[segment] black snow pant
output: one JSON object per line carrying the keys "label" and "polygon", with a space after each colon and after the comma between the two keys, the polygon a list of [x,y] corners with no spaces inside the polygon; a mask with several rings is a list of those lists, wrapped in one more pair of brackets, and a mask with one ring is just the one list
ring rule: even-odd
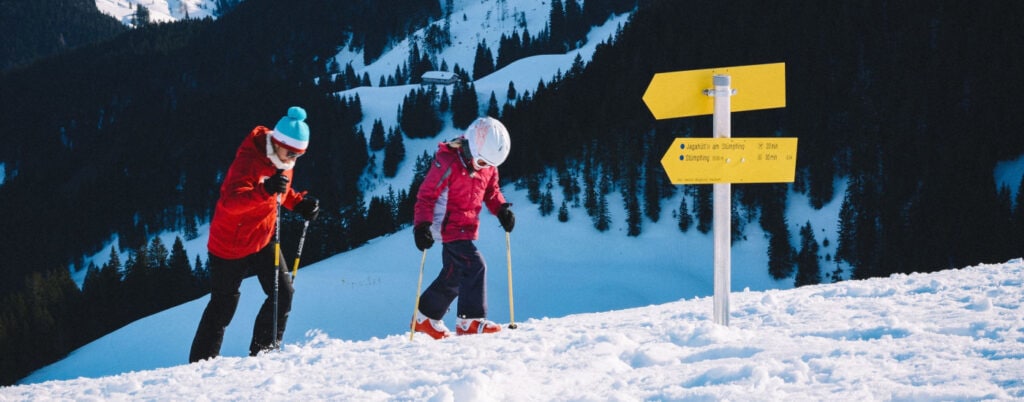
{"label": "black snow pant", "polygon": [[487,313],[486,290],[486,264],[481,254],[471,240],[464,240],[444,243],[442,249],[442,269],[438,276],[421,295],[419,311],[430,319],[440,320],[448,310],[451,303],[458,297],[457,314],[459,318],[485,318]]}
{"label": "black snow pant", "polygon": [[[218,356],[226,328],[232,319],[238,305],[240,294],[239,290],[242,280],[251,273],[255,273],[264,292],[267,296],[255,320],[253,335],[250,346],[250,356],[254,356],[264,350],[270,349],[281,342],[291,307],[294,290],[285,260],[282,256],[275,270],[274,255],[274,244],[272,243],[258,252],[240,259],[228,260],[209,254],[209,269],[211,277],[211,293],[209,302],[202,316],[192,344],[189,359],[190,363]],[[273,332],[274,292],[274,275],[278,275],[278,313],[276,338]]]}

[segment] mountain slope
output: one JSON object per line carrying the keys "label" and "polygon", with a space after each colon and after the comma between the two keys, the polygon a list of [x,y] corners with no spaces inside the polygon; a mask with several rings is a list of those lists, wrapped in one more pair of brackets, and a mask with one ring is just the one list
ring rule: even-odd
{"label": "mountain slope", "polygon": [[111,38],[126,30],[117,21],[99,12],[92,0],[37,0],[31,1],[5,0],[0,2],[0,38],[4,38],[0,49],[0,72],[19,66],[24,67],[39,59],[44,58],[86,45]]}

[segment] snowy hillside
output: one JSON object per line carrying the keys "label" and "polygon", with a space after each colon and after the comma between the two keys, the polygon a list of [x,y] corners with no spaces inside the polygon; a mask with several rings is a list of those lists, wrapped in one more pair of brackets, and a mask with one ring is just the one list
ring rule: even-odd
{"label": "snowy hillside", "polygon": [[[145,350],[129,350],[116,344],[105,345],[89,364],[125,374],[0,388],[0,400],[392,400],[475,401],[498,400],[774,400],[1019,400],[1024,397],[1024,323],[1020,295],[1024,293],[1024,261],[1016,260],[1002,264],[791,289],[735,293],[730,327],[712,324],[712,298],[704,297],[618,311],[526,320],[517,330],[437,341],[419,335],[412,341],[399,329],[404,317],[395,317],[395,335],[361,341],[342,340],[325,331],[309,331],[301,342],[289,342],[282,351],[253,358],[227,357],[196,364],[130,372],[128,363],[151,351],[158,352],[169,346],[151,340]],[[125,336],[145,340],[163,332],[187,332],[196,316],[183,316],[178,308],[130,325]],[[370,300],[356,305],[317,304],[348,326],[364,325],[368,321],[344,319],[349,311],[369,308]],[[299,278],[299,286],[324,279],[325,270]],[[353,293],[372,283],[350,283],[338,290]]]}
{"label": "snowy hillside", "polygon": [[126,25],[132,25],[134,16],[139,5],[146,7],[150,11],[150,22],[171,22],[187,18],[200,19],[213,16],[216,8],[215,0],[96,0],[96,7],[103,13],[114,17]]}
{"label": "snowy hillside", "polygon": [[[454,44],[435,57],[438,65],[443,61],[449,66],[459,65],[466,69],[472,69],[477,44],[484,40],[492,49],[497,49],[500,37],[516,28],[522,33],[524,28],[515,23],[516,15],[524,16],[529,32],[541,32],[546,25],[550,6],[543,6],[531,1],[492,1],[460,0],[454,2],[456,11],[451,18],[451,33]],[[617,29],[627,22],[629,14],[610,17],[603,25],[592,29],[584,46],[566,53],[535,56],[522,59],[474,82],[482,110],[493,91],[500,106],[505,103],[510,82],[521,92],[525,90],[533,92],[539,82],[551,82],[558,72],[567,72],[578,55],[585,62],[589,62],[598,44],[612,40]],[[404,98],[420,85],[405,85],[386,87],[361,87],[337,93],[342,96],[359,96],[365,117],[362,123],[363,130],[369,137],[374,121],[380,119],[385,127],[398,127],[397,112]],[[451,127],[450,119],[446,119],[442,132],[432,139],[405,139],[406,159],[395,178],[384,180],[379,173],[365,182],[366,199],[387,193],[389,185],[395,190],[408,188],[414,174],[412,167],[416,157],[425,151],[431,154],[436,150],[437,142],[461,135],[461,131]],[[369,75],[371,82],[378,83],[379,77],[393,74],[397,66],[407,62],[412,39],[407,39],[397,44],[388,52],[369,66],[362,65],[362,55],[343,50],[336,57],[341,65],[352,64],[357,76]],[[376,161],[384,160],[383,151],[377,151]],[[413,34],[411,38],[423,38],[421,30]],[[510,133],[513,137],[513,149],[517,149],[515,143],[515,133]]]}

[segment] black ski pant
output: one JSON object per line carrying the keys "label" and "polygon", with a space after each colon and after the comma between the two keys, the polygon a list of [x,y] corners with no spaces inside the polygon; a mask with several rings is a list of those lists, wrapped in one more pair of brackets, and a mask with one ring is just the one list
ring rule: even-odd
{"label": "black ski pant", "polygon": [[458,296],[457,315],[462,318],[485,318],[487,313],[486,290],[486,264],[481,254],[472,241],[464,240],[443,243],[442,250],[442,269],[438,276],[428,287],[421,296],[419,310],[423,314],[431,319],[440,320],[447,311],[454,300]]}
{"label": "black ski pant", "polygon": [[[208,265],[211,277],[211,293],[209,302],[202,316],[191,347],[189,361],[194,362],[218,356],[226,328],[232,319],[237,307],[240,295],[239,289],[243,279],[254,272],[257,277],[264,292],[267,296],[255,320],[252,340],[250,346],[250,356],[254,356],[261,351],[269,349],[280,343],[284,332],[291,306],[294,290],[285,260],[282,256],[278,264],[274,263],[274,244],[272,243],[258,252],[240,259],[228,260],[210,254]],[[277,335],[273,335],[274,291],[274,275],[278,276],[277,325]]]}

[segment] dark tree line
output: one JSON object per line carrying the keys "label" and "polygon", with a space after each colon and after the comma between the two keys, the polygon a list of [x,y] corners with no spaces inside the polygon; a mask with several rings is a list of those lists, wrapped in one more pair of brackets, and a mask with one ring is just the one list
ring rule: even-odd
{"label": "dark tree line", "polygon": [[126,27],[115,19],[98,11],[93,0],[47,0],[27,1],[5,0],[0,2],[0,47],[0,71],[27,66],[36,60],[52,56],[84,46],[109,39],[126,31]]}
{"label": "dark tree line", "polygon": [[147,244],[140,245],[137,249],[128,249],[128,259],[122,264],[116,246],[111,248],[109,261],[100,267],[90,263],[81,289],[70,279],[70,270],[58,268],[46,273],[36,272],[27,277],[22,290],[6,294],[3,298],[4,309],[0,311],[0,352],[5,357],[0,365],[0,381],[10,385],[30,372],[26,368],[40,367],[62,357],[67,351],[86,341],[102,336],[135,320],[202,296],[209,291],[209,276],[198,255],[193,266],[179,236],[169,251],[157,236]]}

